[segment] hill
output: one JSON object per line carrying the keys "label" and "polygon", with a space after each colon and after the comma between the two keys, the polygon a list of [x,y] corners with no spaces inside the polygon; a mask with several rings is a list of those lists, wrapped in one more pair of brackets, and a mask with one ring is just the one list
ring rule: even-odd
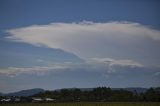
{"label": "hill", "polygon": [[46,91],[40,88],[35,88],[33,89],[23,90],[16,92],[5,94],[7,96],[31,96],[38,93]]}

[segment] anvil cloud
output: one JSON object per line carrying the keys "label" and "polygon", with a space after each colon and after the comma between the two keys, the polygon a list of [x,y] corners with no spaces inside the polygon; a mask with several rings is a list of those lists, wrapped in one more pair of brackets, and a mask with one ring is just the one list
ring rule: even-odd
{"label": "anvil cloud", "polygon": [[150,41],[151,42],[160,42],[160,31],[147,27],[149,26],[142,25],[138,23],[128,22],[115,22],[97,23],[85,21],[81,21],[83,22],[75,23],[53,23],[46,25],[35,25],[19,28],[6,30],[6,32],[10,35],[6,37],[7,39],[16,42],[22,42],[34,45],[35,46],[44,46],[50,48],[59,48],[69,52],[71,52],[81,57],[89,58],[102,57],[106,57],[107,52],[110,53],[118,51],[122,54],[127,51],[130,52],[134,51],[135,53],[139,53],[141,56],[140,51],[145,51],[147,50],[146,45],[148,45]]}

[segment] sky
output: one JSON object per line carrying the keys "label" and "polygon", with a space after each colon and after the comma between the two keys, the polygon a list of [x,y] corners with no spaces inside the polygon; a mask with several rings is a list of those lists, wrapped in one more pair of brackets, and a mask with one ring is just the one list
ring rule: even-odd
{"label": "sky", "polygon": [[159,11],[160,11],[160,0],[0,0],[0,92],[7,93],[26,89],[37,88],[42,88],[47,90],[51,90],[63,88],[88,88],[102,86],[115,88],[136,87],[160,87],[160,25],[159,21],[160,17]]}

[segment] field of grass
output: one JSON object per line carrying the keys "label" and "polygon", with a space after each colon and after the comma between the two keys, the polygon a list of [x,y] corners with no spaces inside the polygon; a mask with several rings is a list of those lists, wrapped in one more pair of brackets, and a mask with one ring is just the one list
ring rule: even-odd
{"label": "field of grass", "polygon": [[99,103],[93,102],[95,103],[90,103],[86,102],[88,103],[78,102],[80,103],[21,103],[17,104],[19,103],[15,104],[0,104],[0,106],[160,106],[160,102],[107,102],[101,103],[97,102]]}

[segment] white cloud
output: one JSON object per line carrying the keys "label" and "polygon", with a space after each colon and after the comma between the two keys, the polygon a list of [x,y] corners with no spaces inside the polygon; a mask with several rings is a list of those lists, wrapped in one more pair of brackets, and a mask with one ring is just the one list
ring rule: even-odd
{"label": "white cloud", "polygon": [[43,62],[45,61],[41,59],[37,59],[37,62]]}
{"label": "white cloud", "polygon": [[[6,38],[12,41],[18,42],[22,42],[30,44],[37,46],[45,46],[51,48],[59,48],[73,53],[81,57],[85,58],[106,57],[107,53],[111,52],[122,54],[126,53],[125,49],[126,50],[130,51],[130,47],[135,53],[134,54],[144,55],[139,53],[144,49],[150,51],[143,46],[150,43],[147,42],[149,41],[143,39],[148,39],[152,41],[160,42],[160,31],[158,30],[152,29],[146,26],[142,25],[138,23],[126,22],[117,22],[99,23],[89,22],[83,21],[85,22],[75,23],[53,23],[46,25],[33,25],[31,26],[14,29],[6,30],[6,32],[10,34]],[[125,61],[127,60],[119,62],[122,64],[133,63],[130,61]]]}
{"label": "white cloud", "polygon": [[0,69],[0,74],[10,76],[15,76],[23,73],[24,74],[31,74],[44,75],[51,72],[74,71],[80,70],[91,71],[95,71],[100,72],[100,73],[105,71],[110,72],[117,72],[114,69],[115,66],[126,67],[132,68],[135,67],[142,67],[143,65],[137,62],[130,60],[117,60],[109,58],[91,58],[93,59],[89,59],[84,62],[78,63],[67,62],[63,63],[56,63],[51,65],[51,64],[47,66],[41,66],[25,67],[11,67]]}
{"label": "white cloud", "polygon": [[56,72],[60,70],[67,70],[65,69],[72,67],[68,64],[55,64],[51,66],[41,66],[27,67],[11,67],[0,69],[0,74],[10,76],[15,76],[23,73],[28,74],[35,74],[42,75],[47,73],[51,71],[54,72]]}
{"label": "white cloud", "polygon": [[143,65],[139,63],[132,60],[119,60],[108,58],[92,58],[90,61],[94,63],[94,62],[98,63],[97,62],[101,64],[104,63],[102,64],[106,64],[113,67],[116,66],[121,66],[124,67],[122,66],[126,67],[124,66],[135,67],[143,67]]}
{"label": "white cloud", "polygon": [[95,66],[98,70],[98,68],[100,69],[104,69],[109,73],[113,73],[114,71],[114,73],[120,70],[120,68],[126,68],[130,69],[135,68],[143,68],[144,66],[144,65],[138,62],[131,60],[124,60],[120,59],[122,60],[117,59],[107,58],[92,58],[87,61],[89,63],[87,64],[92,64],[92,66]]}

